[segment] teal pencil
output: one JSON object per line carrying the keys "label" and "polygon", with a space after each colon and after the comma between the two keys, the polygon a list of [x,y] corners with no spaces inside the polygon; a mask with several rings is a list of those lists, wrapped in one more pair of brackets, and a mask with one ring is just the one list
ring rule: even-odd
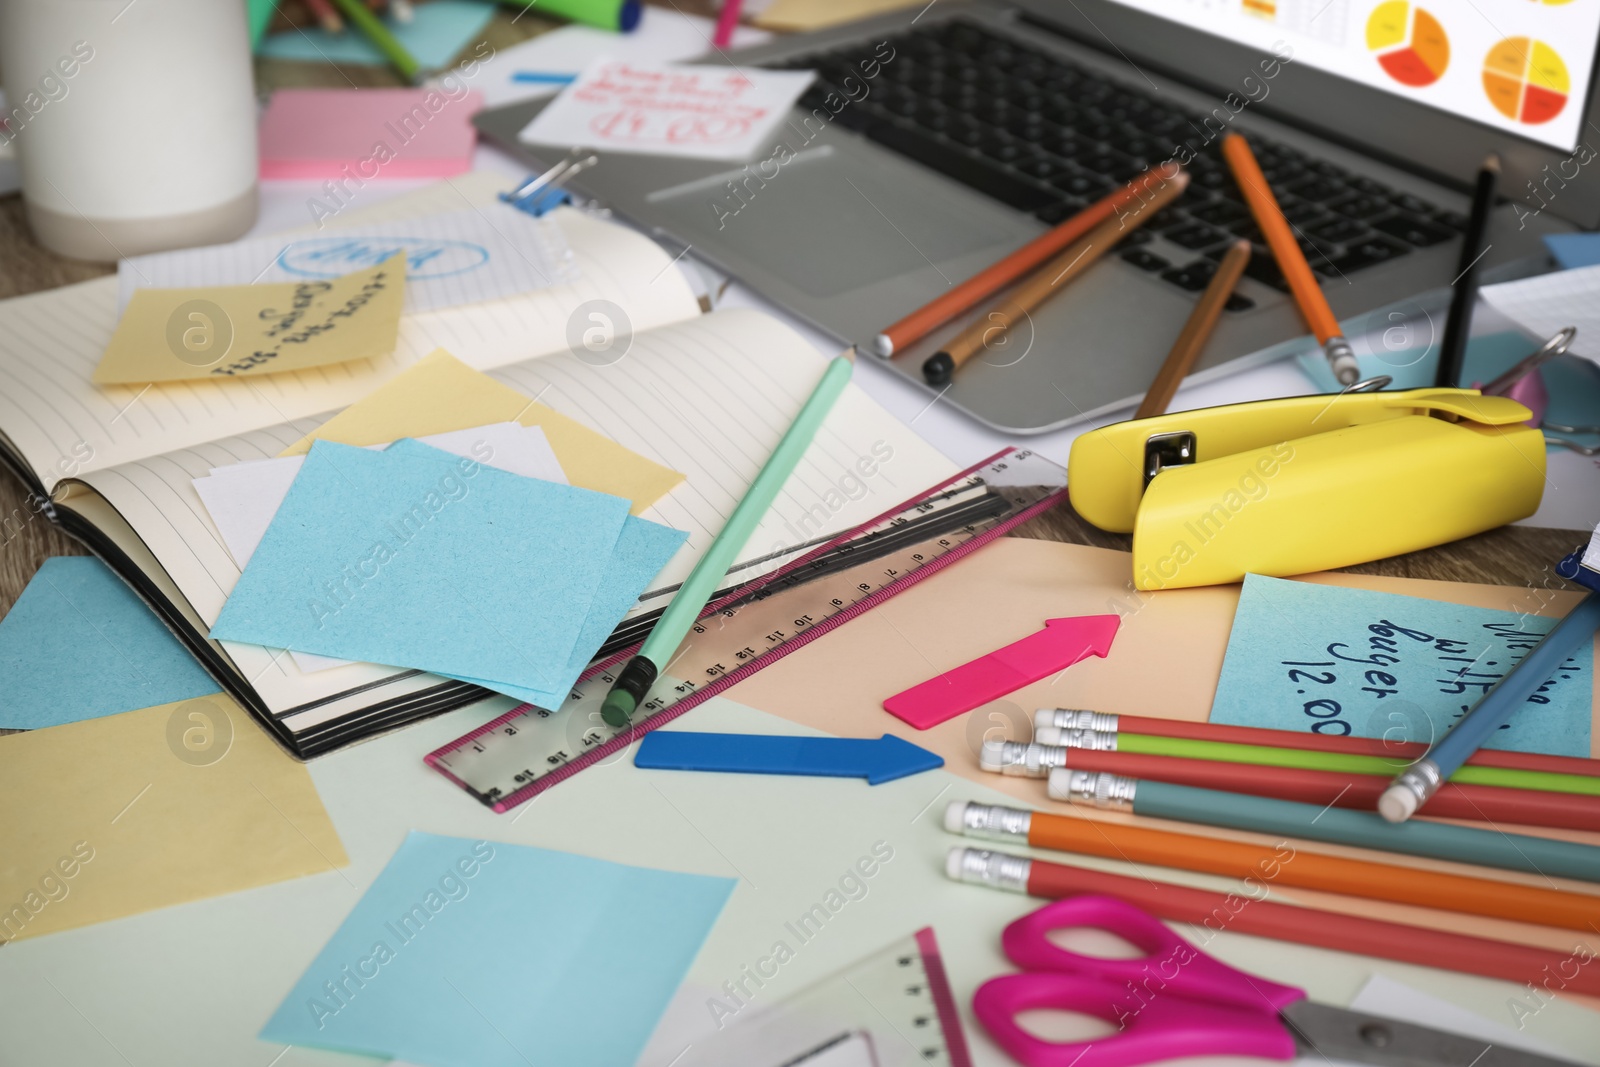
{"label": "teal pencil", "polygon": [[719,534],[710,545],[635,655],[618,675],[602,706],[602,717],[610,726],[625,726],[710,599],[789,477],[852,375],[855,355],[853,347],[832,360],[812,393]]}
{"label": "teal pencil", "polygon": [[1374,812],[1334,808],[1092,772],[1058,769],[1050,773],[1048,789],[1051,798],[1135,812],[1139,815],[1272,834],[1600,883],[1600,848],[1545,838],[1431,822],[1390,823]]}
{"label": "teal pencil", "polygon": [[332,0],[346,20],[357,27],[389,61],[406,80],[415,82],[421,73],[421,65],[368,7],[359,0]]}

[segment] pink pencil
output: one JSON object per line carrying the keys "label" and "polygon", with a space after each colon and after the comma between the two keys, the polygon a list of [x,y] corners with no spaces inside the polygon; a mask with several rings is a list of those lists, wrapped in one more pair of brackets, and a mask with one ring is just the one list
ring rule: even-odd
{"label": "pink pencil", "polygon": [[731,45],[733,35],[739,23],[742,0],[724,0],[713,35],[713,45],[718,48],[725,48]]}

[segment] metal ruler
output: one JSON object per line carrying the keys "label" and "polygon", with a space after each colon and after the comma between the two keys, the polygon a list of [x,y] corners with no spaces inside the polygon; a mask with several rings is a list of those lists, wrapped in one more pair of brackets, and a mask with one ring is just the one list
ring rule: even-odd
{"label": "metal ruler", "polygon": [[692,1044],[674,1062],[675,1067],[850,1067],[971,1067],[971,1060],[932,927],[928,927],[868,955],[771,1007],[761,1007],[759,1000],[746,1004],[725,1003],[733,1017],[710,1039]]}
{"label": "metal ruler", "polygon": [[620,731],[604,724],[598,709],[618,670],[632,656],[644,634],[637,619],[624,624],[558,710],[523,704],[425,757],[429,764],[495,811],[506,812],[585,768],[621,753],[638,738],[953,563],[1033,517],[1067,500],[1065,470],[1027,450],[1007,449],[884,514],[825,543],[770,574],[739,587],[710,604],[630,725]]}

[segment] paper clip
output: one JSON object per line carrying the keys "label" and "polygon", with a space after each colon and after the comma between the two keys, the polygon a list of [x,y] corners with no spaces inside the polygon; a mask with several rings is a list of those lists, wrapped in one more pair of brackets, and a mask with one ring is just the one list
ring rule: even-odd
{"label": "paper clip", "polygon": [[512,191],[500,194],[501,200],[536,217],[540,217],[557,207],[574,202],[572,196],[564,187],[575,176],[598,162],[598,156],[586,149],[574,148],[565,158],[543,173],[529,178]]}

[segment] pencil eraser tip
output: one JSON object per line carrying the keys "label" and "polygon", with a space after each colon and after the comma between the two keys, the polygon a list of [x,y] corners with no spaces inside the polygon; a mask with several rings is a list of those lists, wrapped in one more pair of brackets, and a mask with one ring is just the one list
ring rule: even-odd
{"label": "pencil eraser tip", "polygon": [[966,851],[964,847],[957,846],[951,848],[947,854],[945,865],[945,873],[950,880],[961,881],[964,858]]}
{"label": "pencil eraser tip", "polygon": [[1391,786],[1379,797],[1378,810],[1384,819],[1392,823],[1400,823],[1406,821],[1417,811],[1420,803],[1414,792],[1401,786]]}
{"label": "pencil eraser tip", "polygon": [[1054,726],[1055,709],[1041,708],[1036,710],[1034,718],[1035,729],[1050,727]]}
{"label": "pencil eraser tip", "polygon": [[944,827],[947,832],[954,833],[959,833],[963,830],[964,816],[969,802],[961,801],[952,801],[947,805],[944,815]]}
{"label": "pencil eraser tip", "polygon": [[982,745],[979,755],[979,765],[982,770],[994,773],[1002,772],[1003,766],[1002,756],[1004,742],[996,741],[985,741]]}
{"label": "pencil eraser tip", "polygon": [[1052,746],[1061,746],[1063,730],[1054,726],[1040,726],[1035,729],[1034,742],[1041,745]]}
{"label": "pencil eraser tip", "polygon": [[887,334],[879,334],[873,339],[872,350],[878,357],[887,359],[895,355],[895,347],[892,338]]}
{"label": "pencil eraser tip", "polygon": [[955,362],[949,354],[944,352],[938,352],[923,363],[922,370],[924,377],[928,384],[935,385],[943,385],[949,383],[955,370]]}

